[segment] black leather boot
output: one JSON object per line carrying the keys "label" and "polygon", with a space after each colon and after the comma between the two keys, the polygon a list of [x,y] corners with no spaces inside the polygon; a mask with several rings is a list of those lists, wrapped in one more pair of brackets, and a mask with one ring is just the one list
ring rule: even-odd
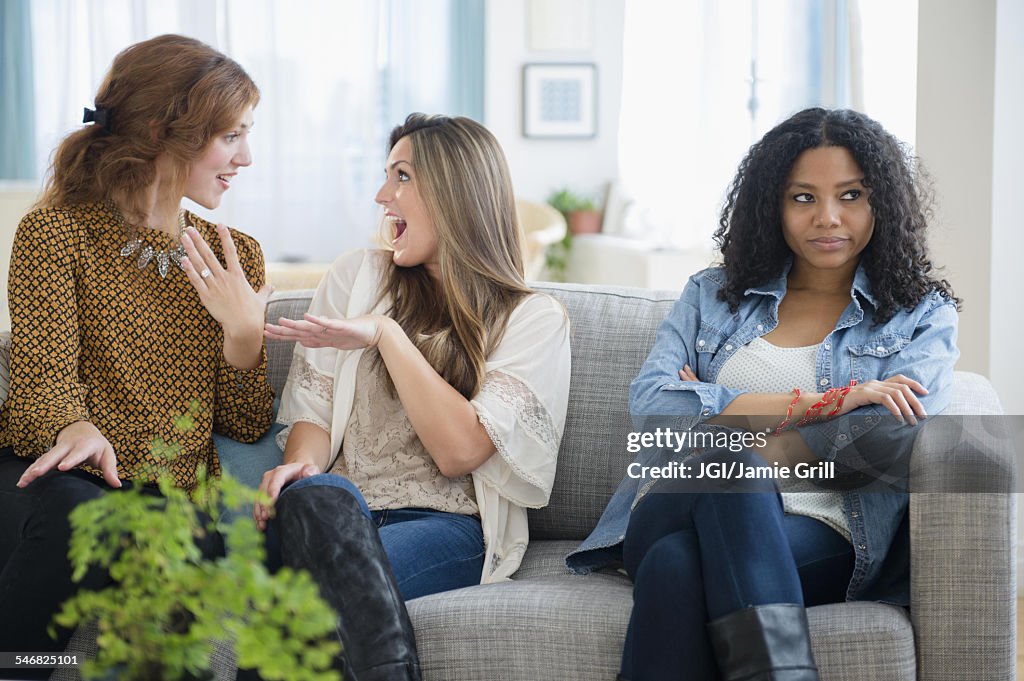
{"label": "black leather boot", "polygon": [[729,614],[710,623],[708,629],[717,662],[724,681],[820,681],[813,657],[805,607],[795,604],[771,604],[751,607]]}
{"label": "black leather boot", "polygon": [[277,504],[277,519],[280,529],[284,565],[309,571],[320,588],[321,595],[338,615],[336,632],[343,649],[336,664],[345,681],[419,681],[421,677],[413,629],[402,597],[375,526],[362,512],[354,497],[341,489],[324,486],[311,486],[283,494]]}

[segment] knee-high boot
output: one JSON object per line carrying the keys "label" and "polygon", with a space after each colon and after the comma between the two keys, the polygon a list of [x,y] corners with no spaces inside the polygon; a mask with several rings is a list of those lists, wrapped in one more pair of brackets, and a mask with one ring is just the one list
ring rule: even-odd
{"label": "knee-high boot", "polygon": [[805,608],[797,604],[771,604],[751,607],[731,613],[710,623],[708,629],[719,668],[725,681],[820,681],[813,657]]}
{"label": "knee-high boot", "polygon": [[363,513],[352,495],[335,488],[313,486],[282,495],[277,504],[284,564],[308,570],[320,587],[321,594],[338,615],[336,630],[343,649],[337,664],[346,681],[419,681],[421,677],[413,629],[402,597],[375,526]]}

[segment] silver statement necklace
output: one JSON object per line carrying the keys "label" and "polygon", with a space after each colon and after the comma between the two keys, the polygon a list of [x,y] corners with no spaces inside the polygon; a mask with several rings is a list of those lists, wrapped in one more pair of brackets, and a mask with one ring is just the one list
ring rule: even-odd
{"label": "silver statement necklace", "polygon": [[166,278],[172,262],[184,271],[183,261],[186,256],[186,252],[180,241],[182,235],[188,226],[185,209],[179,209],[178,218],[179,231],[179,242],[169,250],[156,249],[142,238],[138,237],[127,242],[120,252],[120,256],[125,258],[136,257],[135,264],[141,270],[146,268],[151,261],[155,260],[157,264],[157,270],[161,278]]}

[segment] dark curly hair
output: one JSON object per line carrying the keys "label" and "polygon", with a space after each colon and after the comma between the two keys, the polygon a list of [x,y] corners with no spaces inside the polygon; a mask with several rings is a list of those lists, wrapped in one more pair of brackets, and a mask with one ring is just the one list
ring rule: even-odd
{"label": "dark curly hair", "polygon": [[925,234],[933,196],[927,177],[907,147],[872,119],[856,111],[812,108],[797,113],[771,130],[748,151],[731,183],[714,238],[723,257],[727,282],[720,295],[734,313],[746,290],[780,276],[792,253],[783,236],[780,201],[785,183],[798,156],[807,149],[834,146],[846,148],[864,173],[863,185],[871,190],[867,196],[874,216],[874,233],[861,255],[877,304],[875,315],[876,324],[889,320],[899,309],[912,309],[933,290],[960,306],[948,282],[933,275],[933,265],[927,253]]}

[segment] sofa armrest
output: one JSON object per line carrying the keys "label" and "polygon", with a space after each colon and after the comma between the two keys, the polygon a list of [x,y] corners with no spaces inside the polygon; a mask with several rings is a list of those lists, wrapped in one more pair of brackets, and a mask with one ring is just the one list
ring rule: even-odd
{"label": "sofa armrest", "polygon": [[[945,416],[933,417],[919,435],[912,454],[910,479],[911,587],[910,613],[915,632],[919,681],[955,681],[970,678],[1015,681],[1016,605],[1014,558],[1016,506],[1014,445],[1010,417],[999,415],[971,416]],[[990,384],[979,385],[976,377],[969,377],[972,391],[992,391]]]}

